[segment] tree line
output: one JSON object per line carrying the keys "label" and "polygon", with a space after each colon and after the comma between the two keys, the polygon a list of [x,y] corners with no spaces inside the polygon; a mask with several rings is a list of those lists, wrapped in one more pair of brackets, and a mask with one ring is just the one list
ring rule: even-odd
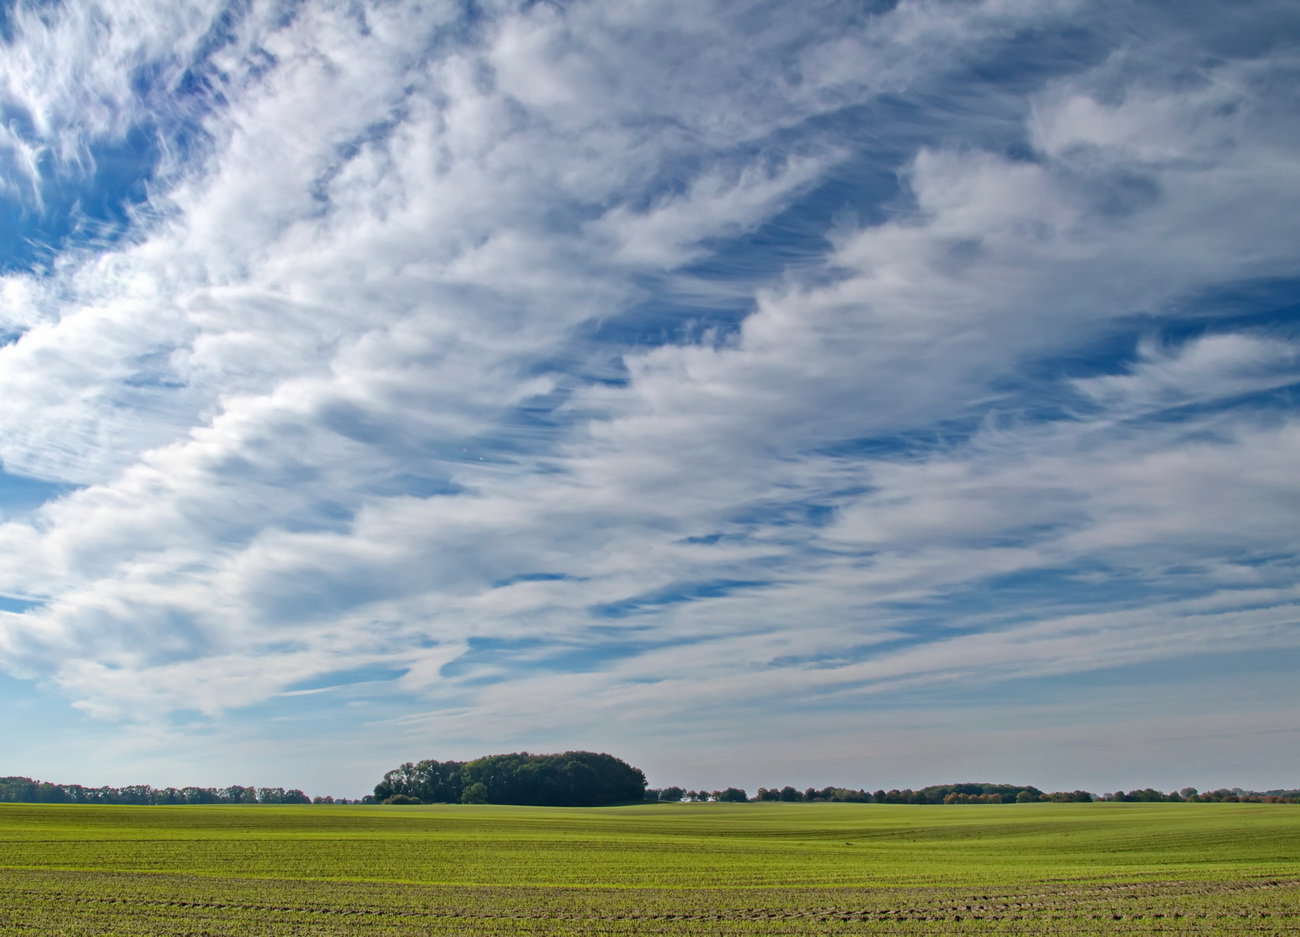
{"label": "tree line", "polygon": [[325,796],[309,797],[301,790],[237,785],[221,788],[175,787],[157,788],[145,785],[87,787],[77,784],[57,784],[24,777],[2,777],[0,781],[0,802],[141,805],[232,804],[292,804],[355,803],[359,802]]}
{"label": "tree line", "polygon": [[588,806],[639,801],[660,802],[834,802],[890,804],[994,804],[1048,802],[1190,802],[1300,803],[1300,788],[1256,791],[1228,787],[1202,792],[1190,786],[1169,793],[1148,788],[1097,794],[1082,790],[1045,793],[1032,786],[979,783],[936,785],[916,790],[858,790],[842,787],[760,787],[752,798],[745,789],[695,790],[675,786],[647,790],[643,773],[612,756],[587,752],[569,752],[558,755],[509,754],[489,756],[469,762],[429,760],[405,764],[386,773],[372,794],[357,800],[327,796],[308,797],[302,790],[251,786],[160,788],[144,785],[88,787],[76,784],[57,784],[24,777],[0,777],[0,803],[47,803],[145,805],[264,804],[486,803],[549,806]]}
{"label": "tree line", "polygon": [[786,802],[835,802],[891,804],[995,803],[1036,802],[1044,799],[1092,801],[1093,795],[1083,791],[1048,795],[1033,786],[983,783],[962,783],[930,786],[919,790],[899,789],[869,791],[842,787],[808,788],[802,791],[790,785],[778,788],[760,787],[751,799],[744,789],[730,788],[720,791],[694,791],[675,787],[647,790],[646,799],[651,801]]}
{"label": "tree line", "polygon": [[689,790],[677,786],[646,790],[646,800],[652,802],[755,802],[768,801],[791,802],[836,802],[890,804],[987,804],[1108,801],[1115,802],[1215,802],[1300,803],[1300,789],[1280,789],[1263,792],[1221,788],[1207,793],[1190,787],[1165,793],[1149,788],[1098,794],[1083,790],[1044,792],[1032,786],[979,783],[931,785],[919,790],[878,790],[871,792],[840,787],[808,788],[802,791],[790,785],[779,788],[760,787],[752,798],[745,790],[733,787],[722,790]]}
{"label": "tree line", "polygon": [[1300,803],[1300,789],[1277,789],[1264,792],[1250,791],[1239,788],[1221,788],[1213,791],[1201,792],[1190,786],[1177,791],[1163,793],[1150,788],[1126,792],[1120,791],[1098,795],[1097,800],[1127,802],[1233,802],[1256,803]]}

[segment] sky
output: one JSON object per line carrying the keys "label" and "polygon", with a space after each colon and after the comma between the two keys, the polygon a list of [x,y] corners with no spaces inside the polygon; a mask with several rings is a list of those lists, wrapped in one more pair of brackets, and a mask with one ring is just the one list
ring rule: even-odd
{"label": "sky", "polygon": [[1300,5],[1286,0],[155,0],[4,0],[0,14],[0,772],[66,783],[299,787],[310,794],[360,797],[398,763],[516,751],[606,750],[644,769],[652,786],[902,788],[972,779],[1084,790],[1300,786]]}

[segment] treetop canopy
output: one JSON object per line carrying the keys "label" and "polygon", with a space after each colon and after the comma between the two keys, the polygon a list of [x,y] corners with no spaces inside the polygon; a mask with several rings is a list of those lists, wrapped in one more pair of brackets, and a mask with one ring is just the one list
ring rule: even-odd
{"label": "treetop canopy", "polygon": [[555,754],[533,754],[526,752],[491,755],[465,762],[428,760],[404,764],[386,773],[374,790],[374,800],[384,802],[396,797],[412,798],[423,803],[479,803],[538,806],[596,806],[643,800],[647,781],[642,771],[609,754],[577,751]]}

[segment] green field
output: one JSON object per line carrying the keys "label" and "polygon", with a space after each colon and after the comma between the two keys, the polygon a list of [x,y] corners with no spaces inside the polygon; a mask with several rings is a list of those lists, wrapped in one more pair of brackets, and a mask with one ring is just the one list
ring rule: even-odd
{"label": "green field", "polygon": [[0,805],[0,934],[100,935],[803,934],[1300,934],[1300,806],[1253,804],[1058,804],[961,807],[762,803],[653,805],[591,809],[450,806],[144,807]]}

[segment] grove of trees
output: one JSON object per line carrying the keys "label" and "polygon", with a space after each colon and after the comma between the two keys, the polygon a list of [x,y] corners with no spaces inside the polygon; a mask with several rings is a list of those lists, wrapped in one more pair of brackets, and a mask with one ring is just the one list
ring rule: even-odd
{"label": "grove of trees", "polygon": [[543,806],[595,806],[643,800],[646,784],[644,773],[612,755],[580,751],[553,754],[512,753],[486,756],[466,762],[428,760],[405,764],[386,773],[374,790],[373,800],[382,803],[477,803]]}

